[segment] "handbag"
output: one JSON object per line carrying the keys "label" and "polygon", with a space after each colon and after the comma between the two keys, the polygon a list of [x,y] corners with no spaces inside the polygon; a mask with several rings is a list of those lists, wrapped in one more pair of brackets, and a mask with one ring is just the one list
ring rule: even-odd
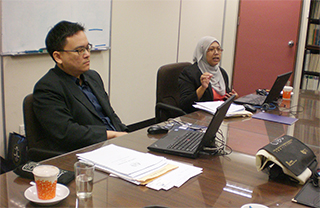
{"label": "handbag", "polygon": [[28,160],[27,154],[28,148],[28,143],[26,137],[14,132],[13,132],[9,134],[9,142],[8,147],[7,160],[15,166],[13,167],[17,167],[21,165],[26,163]]}
{"label": "handbag", "polygon": [[298,183],[303,184],[310,178],[316,177],[315,178],[317,181],[317,162],[316,157],[313,151],[306,145],[302,142],[296,138],[288,135],[285,135],[279,138],[278,138],[271,142],[267,145],[260,149],[256,154],[256,166],[258,171],[263,171],[268,174],[270,179],[274,179],[282,177],[286,177]]}

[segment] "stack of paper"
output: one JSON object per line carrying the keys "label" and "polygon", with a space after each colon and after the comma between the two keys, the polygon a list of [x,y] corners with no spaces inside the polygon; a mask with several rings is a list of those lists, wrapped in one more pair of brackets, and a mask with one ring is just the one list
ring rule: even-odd
{"label": "stack of paper", "polygon": [[111,144],[90,152],[77,154],[78,158],[82,160],[88,160],[96,164],[96,168],[107,172],[138,185],[145,185],[150,188],[158,190],[162,189],[167,190],[173,187],[179,187],[188,180],[202,172],[202,168],[200,168],[169,160],[163,157],[153,155],[148,153],[144,153]]}
{"label": "stack of paper", "polygon": [[[252,113],[248,111],[246,111],[243,105],[240,105],[232,103],[229,108],[227,112],[226,117],[241,117],[252,116]],[[195,102],[197,103],[192,106],[194,107],[201,110],[204,110],[214,115],[218,107],[224,103],[224,101],[208,101],[206,102]]]}

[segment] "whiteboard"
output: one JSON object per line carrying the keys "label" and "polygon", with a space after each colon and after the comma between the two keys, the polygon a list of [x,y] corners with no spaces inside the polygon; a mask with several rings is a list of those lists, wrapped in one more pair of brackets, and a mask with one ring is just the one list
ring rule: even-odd
{"label": "whiteboard", "polygon": [[66,20],[72,22],[77,22],[85,26],[86,34],[89,42],[97,49],[101,49],[102,50],[110,48],[111,0],[2,0],[1,8],[2,10],[2,37],[1,39],[2,43],[1,54],[12,54],[21,52],[38,50],[45,47],[45,38],[50,29],[56,24],[62,20]]}

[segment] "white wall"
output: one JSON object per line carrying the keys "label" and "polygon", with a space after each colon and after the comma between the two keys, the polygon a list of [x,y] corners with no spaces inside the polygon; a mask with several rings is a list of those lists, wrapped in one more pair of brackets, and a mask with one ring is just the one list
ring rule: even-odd
{"label": "white wall", "polygon": [[168,63],[172,63],[176,61],[177,42],[178,35],[179,11],[180,0],[175,0],[165,1],[161,0],[157,1],[136,1],[125,0],[121,1],[113,1],[112,10],[111,57],[111,82],[110,91],[111,101],[116,111],[124,123],[129,124],[154,117],[155,93],[155,86],[156,70],[162,65]]}
{"label": "white wall", "polygon": [[219,40],[223,39],[222,38],[222,33],[224,13],[225,0],[215,0],[211,1],[205,0],[195,0],[191,1],[182,1],[181,8],[181,13],[180,34],[178,54],[178,61],[180,62],[187,61],[192,62],[192,56],[197,43],[200,38],[204,36],[211,36],[215,37]]}
{"label": "white wall", "polygon": [[221,39],[222,33],[222,26],[225,0],[172,0],[168,1],[158,0],[151,1],[147,0],[136,1],[126,0],[120,1],[113,1],[112,11],[111,56],[111,81],[110,94],[112,103],[123,122],[127,124],[130,124],[154,117],[155,96],[156,84],[156,74],[159,67],[165,64],[184,61],[192,62],[192,54],[198,40],[202,37],[207,35],[211,35]]}

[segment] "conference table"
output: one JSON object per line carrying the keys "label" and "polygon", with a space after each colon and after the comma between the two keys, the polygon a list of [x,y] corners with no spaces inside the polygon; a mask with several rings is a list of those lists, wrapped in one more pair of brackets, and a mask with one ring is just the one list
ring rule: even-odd
{"label": "conference table", "polygon": [[[154,190],[143,186],[139,186],[119,178],[113,177],[104,171],[95,170],[94,186],[92,197],[87,199],[77,199],[75,192],[75,180],[71,181],[67,186],[70,191],[68,197],[52,207],[173,207],[240,207],[245,204],[252,203],[262,204],[271,207],[306,207],[291,201],[303,186],[290,181],[269,180],[267,173],[256,170],[255,155],[258,150],[280,136],[287,134],[299,138],[309,146],[317,156],[318,162],[320,153],[319,144],[319,129],[302,133],[299,131],[301,125],[312,125],[319,128],[319,108],[315,114],[306,107],[312,105],[319,107],[319,95],[303,92],[298,96],[296,112],[288,108],[288,103],[284,108],[275,109],[273,113],[301,118],[292,125],[288,125],[251,118],[229,118],[224,120],[220,128],[227,145],[232,149],[232,153],[228,155],[209,155],[201,154],[198,158],[194,159],[148,151],[147,147],[164,135],[149,135],[146,127],[118,138],[112,139],[43,161],[40,163],[54,165],[65,170],[73,171],[73,166],[77,159],[76,154],[91,151],[109,144],[113,144],[142,152],[149,152],[156,155],[160,155],[170,159],[203,168],[202,173],[190,179],[178,188],[174,187],[169,190]],[[38,207],[39,205],[29,201],[24,196],[25,190],[30,187],[30,180],[20,177],[11,171],[0,176],[1,189],[1,207]],[[203,111],[197,111],[179,118],[183,122],[207,126],[213,115]]]}

